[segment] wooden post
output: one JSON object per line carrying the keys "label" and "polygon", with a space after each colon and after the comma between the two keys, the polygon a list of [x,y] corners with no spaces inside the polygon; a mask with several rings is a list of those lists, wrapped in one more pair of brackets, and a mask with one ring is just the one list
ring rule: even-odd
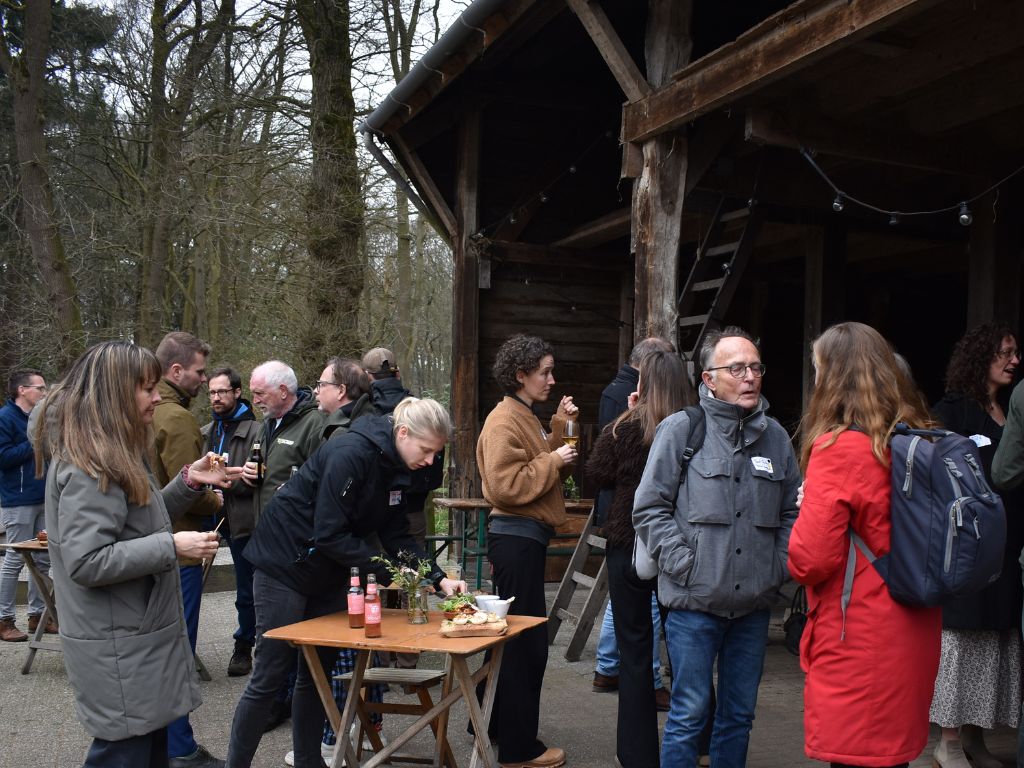
{"label": "wooden post", "polygon": [[453,245],[453,322],[452,345],[453,368],[452,391],[452,409],[456,432],[451,447],[450,472],[450,496],[465,498],[475,496],[478,485],[475,449],[479,416],[478,395],[479,335],[479,271],[478,258],[472,239],[479,225],[478,191],[479,185],[480,112],[474,109],[468,113],[460,123],[458,134],[456,194],[455,206],[456,234]]}
{"label": "wooden post", "polygon": [[[687,135],[684,129],[677,132],[657,136],[642,143],[643,169],[634,184],[632,246],[635,259],[635,275],[634,340],[653,334],[678,343],[678,260],[689,155]],[[649,0],[645,48],[648,80],[654,88],[667,84],[674,73],[687,63],[692,49],[690,27],[692,9],[690,0]]]}
{"label": "wooden post", "polygon": [[835,224],[823,228],[815,227],[808,230],[805,251],[804,304],[803,406],[805,411],[813,388],[814,370],[810,350],[811,343],[827,327],[843,318],[845,310],[843,274],[845,261],[845,230]]}
{"label": "wooden post", "polygon": [[[1020,307],[1019,282],[1020,276],[1019,251],[1013,240],[1010,224],[1011,200],[998,203],[998,215],[994,214],[991,205],[975,205],[974,219],[971,225],[968,252],[968,286],[967,329],[985,322],[996,320],[1007,322],[1015,326],[1019,319]],[[1005,195],[1017,200],[1016,189],[1006,190]]]}

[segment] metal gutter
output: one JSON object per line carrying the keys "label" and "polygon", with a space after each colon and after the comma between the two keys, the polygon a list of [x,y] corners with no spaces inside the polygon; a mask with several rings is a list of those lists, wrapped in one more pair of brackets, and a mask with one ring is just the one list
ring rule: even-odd
{"label": "metal gutter", "polygon": [[371,132],[380,134],[384,125],[400,108],[407,108],[407,102],[430,78],[438,74],[443,63],[449,58],[460,51],[467,40],[476,35],[483,35],[481,25],[503,7],[510,0],[476,0],[460,15],[456,21],[385,98],[383,102],[360,124],[358,130],[363,133]]}

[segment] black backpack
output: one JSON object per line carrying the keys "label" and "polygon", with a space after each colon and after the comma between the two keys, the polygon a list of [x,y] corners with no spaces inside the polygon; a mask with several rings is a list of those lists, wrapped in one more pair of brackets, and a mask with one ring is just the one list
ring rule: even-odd
{"label": "black backpack", "polygon": [[945,430],[917,430],[900,423],[891,441],[891,552],[878,558],[852,529],[842,601],[844,615],[851,595],[857,548],[871,562],[885,582],[893,599],[905,605],[919,607],[937,606],[950,597],[978,592],[998,578],[1001,572],[1006,536],[1006,516],[1001,498],[989,487],[977,458],[977,447],[971,439]]}

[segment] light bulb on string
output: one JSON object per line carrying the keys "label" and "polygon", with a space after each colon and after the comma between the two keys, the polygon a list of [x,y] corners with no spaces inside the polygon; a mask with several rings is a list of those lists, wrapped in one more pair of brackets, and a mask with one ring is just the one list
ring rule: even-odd
{"label": "light bulb on string", "polygon": [[844,200],[844,196],[840,191],[836,196],[832,204],[832,208],[834,212],[838,213],[843,211],[845,205]]}
{"label": "light bulb on string", "polygon": [[541,203],[545,203],[548,202],[549,198],[547,194],[543,192],[542,192],[539,197]]}
{"label": "light bulb on string", "polygon": [[971,225],[973,221],[973,216],[968,206],[966,201],[960,202],[958,220],[961,225],[966,227]]}
{"label": "light bulb on string", "polygon": [[900,215],[896,212],[891,212],[889,222],[890,226],[895,226],[899,224],[900,220]]}
{"label": "light bulb on string", "polygon": [[571,174],[575,174],[577,171],[576,165],[572,165],[568,168],[568,172]]}
{"label": "light bulb on string", "polygon": [[515,213],[514,212],[509,214],[509,221],[512,225],[513,224],[517,223],[517,218]]}

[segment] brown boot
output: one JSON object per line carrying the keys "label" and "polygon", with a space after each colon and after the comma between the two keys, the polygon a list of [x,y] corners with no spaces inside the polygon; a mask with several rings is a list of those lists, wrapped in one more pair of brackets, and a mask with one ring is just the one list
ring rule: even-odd
{"label": "brown boot", "polygon": [[0,619],[0,641],[9,642],[23,642],[28,640],[28,635],[18,630],[13,617]]}
{"label": "brown boot", "polygon": [[[28,617],[28,633],[33,636],[38,627],[41,616],[40,614],[30,614]],[[58,626],[48,617],[46,626],[44,630],[46,634],[58,634]]]}

